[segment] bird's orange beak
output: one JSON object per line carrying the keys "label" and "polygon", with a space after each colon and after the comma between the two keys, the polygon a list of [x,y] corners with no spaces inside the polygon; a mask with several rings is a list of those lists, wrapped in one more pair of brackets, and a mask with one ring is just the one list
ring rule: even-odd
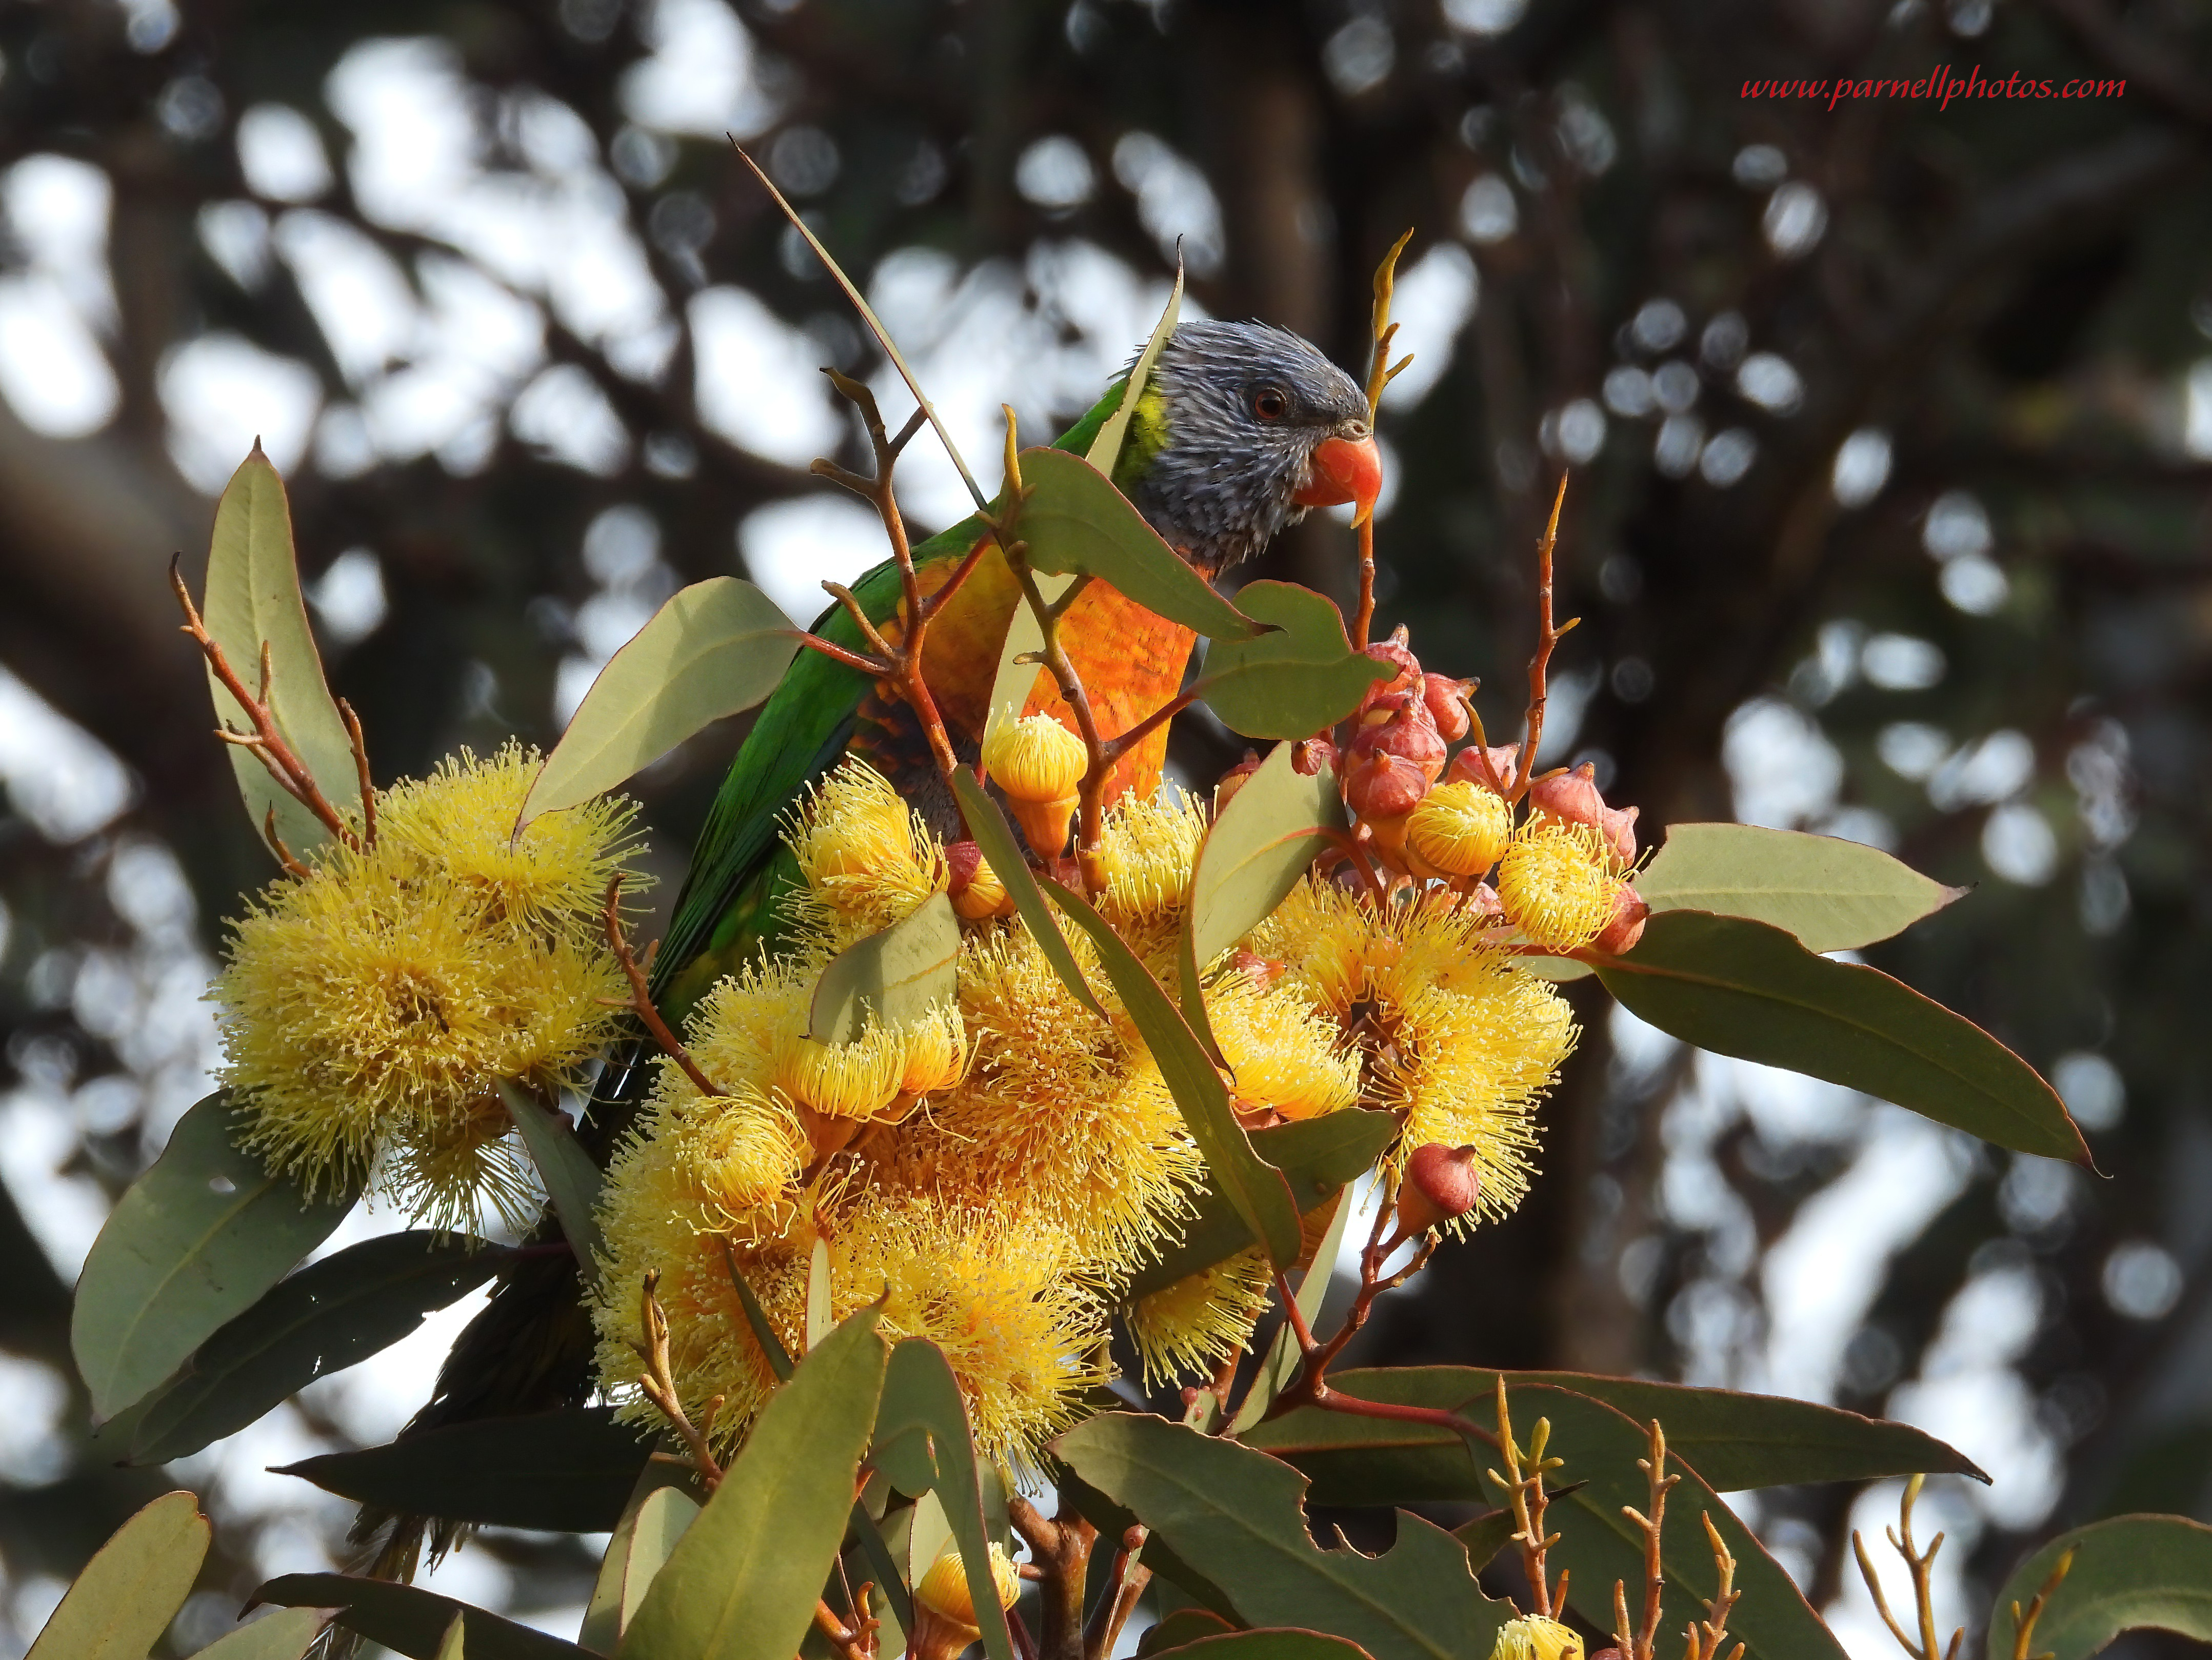
{"label": "bird's orange beak", "polygon": [[1373,512],[1382,485],[1382,460],[1376,443],[1372,435],[1358,439],[1334,436],[1323,440],[1313,452],[1310,481],[1292,497],[1299,506],[1314,508],[1356,503],[1355,525],[1363,522]]}

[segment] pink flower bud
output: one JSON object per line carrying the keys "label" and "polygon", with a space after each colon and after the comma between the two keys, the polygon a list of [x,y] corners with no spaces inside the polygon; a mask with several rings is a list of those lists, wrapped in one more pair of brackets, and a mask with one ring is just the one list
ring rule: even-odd
{"label": "pink flower bud", "polygon": [[1214,812],[1218,814],[1225,808],[1243,786],[1261,767],[1261,760],[1255,751],[1247,749],[1243,760],[1224,773],[1215,787],[1213,800]]}
{"label": "pink flower bud", "polygon": [[1365,654],[1376,662],[1389,666],[1396,672],[1389,678],[1374,683],[1368,688],[1353,717],[1359,719],[1379,698],[1420,687],[1423,674],[1418,660],[1407,646],[1407,630],[1401,625],[1387,641],[1372,643],[1364,648]]}
{"label": "pink flower bud", "polygon": [[1638,852],[1634,825],[1639,809],[1633,807],[1615,810],[1607,806],[1595,785],[1594,765],[1587,762],[1574,770],[1533,781],[1528,798],[1533,810],[1565,822],[1588,825],[1599,830],[1623,863],[1632,862]]}
{"label": "pink flower bud", "polygon": [[1473,1210],[1480,1197],[1480,1178],[1474,1164],[1478,1149],[1471,1145],[1454,1148],[1430,1142],[1416,1148],[1408,1158],[1397,1202],[1398,1230],[1407,1237],[1414,1237]]}
{"label": "pink flower bud", "polygon": [[1635,946],[1642,934],[1651,909],[1630,884],[1621,883],[1615,886],[1612,916],[1591,944],[1595,951],[1613,956],[1624,955]]}
{"label": "pink flower bud", "polygon": [[1416,763],[1431,783],[1442,775],[1449,751],[1418,689],[1388,693],[1375,701],[1362,716],[1350,746],[1355,757],[1372,752],[1389,752]]}
{"label": "pink flower bud", "polygon": [[1427,793],[1430,781],[1417,763],[1389,751],[1377,750],[1357,756],[1345,778],[1344,797],[1356,816],[1374,824],[1395,824],[1399,828]]}
{"label": "pink flower bud", "polygon": [[1316,776],[1324,767],[1334,769],[1339,763],[1339,753],[1333,741],[1323,736],[1297,741],[1293,749],[1292,763],[1294,771],[1303,776]]}
{"label": "pink flower bud", "polygon": [[1433,723],[1446,743],[1458,742],[1468,735],[1472,725],[1468,702],[1475,683],[1428,672],[1423,679],[1424,700]]}
{"label": "pink flower bud", "polygon": [[1449,780],[1471,781],[1502,794],[1510,783],[1517,763],[1518,743],[1486,748],[1470,746],[1459,751],[1453,758],[1446,774]]}

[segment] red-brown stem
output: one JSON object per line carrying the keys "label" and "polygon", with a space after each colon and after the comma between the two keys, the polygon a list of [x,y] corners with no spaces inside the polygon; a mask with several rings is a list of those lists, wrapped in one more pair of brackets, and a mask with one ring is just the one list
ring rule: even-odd
{"label": "red-brown stem", "polygon": [[274,806],[271,802],[265,813],[263,830],[266,842],[287,873],[295,878],[304,879],[311,873],[307,866],[298,860],[283,841],[276,826]]}
{"label": "red-brown stem", "polygon": [[725,1094],[706,1074],[667,1025],[651,998],[647,979],[624,938],[618,909],[618,898],[626,874],[618,871],[610,879],[602,913],[606,939],[632,988],[631,1007],[665,1054],[675,1060],[702,1097],[717,1098]]}
{"label": "red-brown stem", "polygon": [[1148,1532],[1140,1523],[1125,1530],[1111,1565],[1109,1577],[1085,1632],[1085,1660],[1108,1660],[1121,1629],[1151,1578],[1151,1572],[1137,1560]]}
{"label": "red-brown stem", "polygon": [[846,666],[879,678],[888,678],[895,672],[896,666],[870,656],[854,653],[810,632],[799,632],[797,636],[801,645]]}
{"label": "red-brown stem", "polygon": [[1375,598],[1376,570],[1372,514],[1362,520],[1358,530],[1358,545],[1359,594],[1352,633],[1354,648],[1364,652],[1370,642],[1376,602]]}
{"label": "red-brown stem", "polygon": [[347,700],[340,698],[336,706],[347,729],[356,765],[358,787],[363,816],[362,842],[365,848],[373,848],[376,842],[377,825],[374,794],[362,727],[356,712]]}
{"label": "red-brown stem", "polygon": [[1548,664],[1558,642],[1580,619],[1571,619],[1563,626],[1553,628],[1553,551],[1568,480],[1563,472],[1547,525],[1538,546],[1539,584],[1539,636],[1528,670],[1529,701],[1526,716],[1528,732],[1508,800],[1517,802],[1527,794],[1540,740],[1547,696]]}
{"label": "red-brown stem", "polygon": [[642,1277],[640,1305],[641,1326],[645,1341],[630,1344],[647,1365],[639,1380],[641,1391],[668,1420],[686,1445],[702,1485],[711,1496],[725,1474],[712,1453],[709,1442],[714,1418],[724,1402],[720,1395],[709,1401],[699,1425],[694,1426],[682,1406],[671,1367],[669,1323],[656,1298],[659,1270],[647,1270]]}
{"label": "red-brown stem", "polygon": [[872,1651],[863,1644],[863,1633],[848,1627],[824,1601],[817,1598],[813,1621],[843,1660],[873,1660]]}
{"label": "red-brown stem", "polygon": [[222,647],[208,632],[179,571],[181,555],[172,558],[171,585],[186,619],[180,629],[194,640],[218,680],[245,712],[254,730],[246,734],[219,727],[217,737],[255,753],[277,784],[319,820],[335,839],[357,850],[363,845],[361,839],[323,794],[307,763],[291,747],[277,724],[267,697],[270,671],[268,643],[261,646],[262,690],[258,696],[249,692],[228,661]]}
{"label": "red-brown stem", "polygon": [[1041,1583],[1042,1626],[1038,1648],[1039,1660],[1085,1660],[1083,1605],[1086,1584],[1086,1571],[1097,1530],[1087,1519],[1058,1520],[1044,1517],[1026,1498],[1016,1493],[1008,1501],[1009,1521],[1030,1548],[1033,1558],[1044,1571]]}

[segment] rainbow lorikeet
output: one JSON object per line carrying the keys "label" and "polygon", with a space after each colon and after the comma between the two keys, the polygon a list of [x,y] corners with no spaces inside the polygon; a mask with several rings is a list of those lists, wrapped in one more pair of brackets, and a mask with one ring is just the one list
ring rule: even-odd
{"label": "rainbow lorikeet", "polygon": [[[1181,324],[1164,345],[1133,412],[1114,480],[1170,545],[1209,578],[1255,553],[1310,508],[1352,502],[1372,508],[1381,471],[1362,388],[1299,336],[1261,325],[1195,321]],[[781,836],[787,808],[848,752],[863,755],[946,831],[954,822],[937,775],[911,715],[863,673],[803,649],[755,721],[714,803],[653,969],[654,1000],[674,1026],[717,978],[775,941],[779,884],[798,879]],[[573,1260],[547,1257],[513,1268],[447,1356],[429,1402],[404,1433],[582,1401],[590,1392],[591,1333]],[[1194,637],[1094,581],[1066,614],[1062,634],[1106,733],[1122,732],[1179,691]],[[994,549],[932,623],[924,672],[957,746],[973,757],[1018,589]],[[602,1160],[629,1119],[648,1067],[611,1066],[584,1135]],[[933,591],[985,532],[972,518],[914,550],[926,591]],[[395,1520],[374,1571],[402,1578],[412,1569],[422,1522],[363,1511],[356,1538]],[[896,567],[886,561],[853,586],[872,623],[894,625],[903,594]],[[1149,792],[1158,781],[1166,731],[1126,757],[1113,787]],[[1057,444],[1083,453],[1126,392],[1125,376]],[[816,623],[815,632],[852,650],[863,648],[857,627],[835,605]],[[1047,680],[1030,708],[1061,708]]]}
{"label": "rainbow lorikeet", "polygon": [[[1310,508],[1356,501],[1371,508],[1381,477],[1365,396],[1352,380],[1297,335],[1262,325],[1196,321],[1181,325],[1167,341],[1134,410],[1113,479],[1158,532],[1191,565],[1210,578],[1255,553]],[[653,966],[653,991],[672,1024],[718,979],[775,939],[781,887],[799,879],[780,837],[786,808],[848,752],[866,758],[946,833],[957,822],[911,712],[860,672],[803,650],[761,713],[714,801]],[[1086,588],[1062,623],[1062,635],[1104,733],[1123,732],[1177,694],[1195,642],[1191,631],[1142,610],[1101,581]],[[1020,596],[1013,577],[994,547],[931,625],[924,673],[957,750],[971,759],[980,741],[1001,643]],[[973,517],[921,544],[914,555],[924,593],[933,591],[987,532]],[[1168,733],[1164,727],[1120,763],[1108,792],[1149,794],[1159,780]],[[872,623],[895,626],[902,593],[896,566],[886,560],[853,587]],[[1055,444],[1081,454],[1120,404],[1125,378]],[[864,648],[852,618],[834,605],[815,623],[815,632],[852,650]],[[1025,712],[1067,713],[1042,671]]]}

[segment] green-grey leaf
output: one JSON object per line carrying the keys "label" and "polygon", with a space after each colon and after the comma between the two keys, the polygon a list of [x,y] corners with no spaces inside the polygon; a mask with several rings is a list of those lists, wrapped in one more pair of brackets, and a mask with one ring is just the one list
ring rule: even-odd
{"label": "green-grey leaf", "polygon": [[651,1442],[635,1428],[617,1421],[610,1407],[563,1408],[510,1417],[478,1419],[430,1430],[381,1446],[308,1458],[280,1469],[340,1495],[394,1512],[434,1515],[459,1522],[552,1531],[599,1532],[617,1527],[652,1452]]}
{"label": "green-grey leaf", "polygon": [[[1258,1423],[1301,1368],[1303,1360],[1291,1323],[1286,1319],[1280,1323],[1269,1348],[1237,1409],[1228,1432],[1240,1437]],[[1348,1225],[1356,1207],[1340,1192],[1334,1201],[1330,1222],[1295,1292],[1295,1301],[1309,1330],[1317,1326]]]}
{"label": "green-grey leaf", "polygon": [[1127,377],[1121,402],[1103,424],[1085,458],[1091,465],[1111,479],[1121,457],[1127,433],[1158,357],[1177,325],[1184,285],[1184,269],[1179,254],[1176,277],[1164,311]]}
{"label": "green-grey leaf", "polygon": [[1349,715],[1370,684],[1395,672],[1392,666],[1352,650],[1340,610],[1325,596],[1294,584],[1260,580],[1238,590],[1237,606],[1255,621],[1275,624],[1278,630],[1252,638],[1220,637],[1209,645],[1195,690],[1230,729],[1249,738],[1291,739],[1310,737]]}
{"label": "green-grey leaf", "polygon": [[228,1633],[198,1652],[195,1660],[301,1660],[322,1630],[323,1623],[319,1612],[312,1608],[287,1608],[270,1613]]}
{"label": "green-grey leaf", "polygon": [[2147,1627],[2172,1631],[2203,1642],[2212,1642],[2212,1528],[2179,1516],[2128,1515],[2092,1523],[2053,1538],[2019,1566],[1997,1595],[1988,1632],[1986,1652],[1990,1660],[2010,1660],[2015,1647],[2014,1606],[2024,1612],[2064,1552],[2075,1552],[2069,1574],[2052,1593],[2033,1627],[2031,1648],[2061,1660],[2087,1660],[2124,1631]]}
{"label": "green-grey leaf", "polygon": [[542,813],[579,805],[615,787],[713,722],[755,706],[775,690],[799,646],[798,633],[775,602],[749,582],[722,575],[678,590],[602,668],[532,785],[518,819],[518,827]]}
{"label": "green-grey leaf", "polygon": [[611,1656],[652,1582],[702,1509],[679,1487],[665,1485],[646,1493],[625,1516],[610,1540],[579,1635],[582,1646]]}
{"label": "green-grey leaf", "polygon": [[[983,1616],[982,1638],[991,1660],[1014,1660],[1012,1639],[996,1597],[988,1554],[989,1539],[970,1425],[958,1382],[942,1351],[925,1340],[911,1337],[893,1349],[884,1384],[873,1438],[878,1445],[887,1445],[919,1433],[926,1438],[933,1466],[933,1492],[963,1559],[975,1609]],[[930,1563],[922,1560],[914,1568],[916,1581]]]}
{"label": "green-grey leaf", "polygon": [[953,1001],[957,993],[957,966],[960,944],[959,921],[945,893],[933,893],[907,918],[848,947],[825,966],[811,1005],[809,1036],[824,1043],[848,1043],[862,1037],[872,1020],[891,1026],[919,1020],[933,1007]]}
{"label": "green-grey leaf", "polygon": [[[1349,1109],[1310,1120],[1251,1131],[1250,1146],[1288,1182],[1299,1212],[1310,1212],[1370,1167],[1399,1132],[1396,1118],[1386,1113]],[[1139,1270],[1121,1293],[1131,1301],[1216,1264],[1255,1243],[1255,1235],[1218,1185],[1210,1179],[1177,1244],[1165,1248],[1160,1259]]]}
{"label": "green-grey leaf", "polygon": [[412,1231],[372,1238],[318,1262],[281,1281],[253,1305],[215,1332],[195,1352],[180,1374],[148,1406],[131,1444],[131,1462],[160,1463],[189,1455],[258,1420],[307,1384],[362,1361],[415,1332],[428,1313],[453,1303],[515,1259],[512,1250],[446,1233]]}
{"label": "green-grey leaf", "polygon": [[1878,1097],[2017,1151],[2087,1162],[2086,1146],[2057,1094],[2024,1061],[1978,1027],[1877,970],[1818,957],[1783,929],[1746,919],[1682,910],[1652,917],[1635,950],[1600,967],[1600,977],[1619,1001],[1645,1022],[1707,1050],[1793,1070]]}
{"label": "green-grey leaf", "polygon": [[79,1280],[72,1315],[71,1350],[92,1395],[94,1413],[104,1418],[134,1402],[169,1376],[212,1332],[249,1306],[337,1226],[351,1207],[358,1190],[311,1201],[297,1181],[269,1173],[258,1156],[233,1146],[230,1101],[221,1091],[195,1104],[178,1122],[162,1154],[125,1194],[95,1240]]}
{"label": "green-grey leaf", "polygon": [[1669,825],[1664,845],[1637,880],[1638,891],[1655,912],[1688,909],[1749,918],[1785,929],[1815,952],[1856,949],[1884,939],[1955,900],[1966,891],[1935,882],[1878,848],[1830,836],[1735,824],[1692,823]]}
{"label": "green-grey leaf", "polygon": [[965,767],[955,770],[953,788],[970,836],[977,843],[987,863],[1006,887],[1024,925],[1070,994],[1102,1021],[1109,1018],[1088,983],[1012,834],[1002,812]]}
{"label": "green-grey leaf", "polygon": [[1039,885],[1091,939],[1103,969],[1153,1057],[1206,1164],[1209,1175],[1278,1268],[1288,1268],[1303,1246],[1298,1210],[1283,1177],[1258,1154],[1231,1110],[1223,1079],[1180,1012],[1143,964],[1086,901],[1048,879]]}
{"label": "green-grey leaf", "polygon": [[[1639,1421],[1659,1419],[1669,1444],[1719,1491],[1833,1481],[1863,1481],[1916,1473],[1952,1473],[1988,1479],[1964,1454],[1913,1427],[1787,1397],[1557,1371],[1504,1372],[1512,1396],[1539,1383],[1599,1400]],[[1301,1408],[1252,1428],[1243,1438],[1299,1467],[1312,1480],[1316,1501],[1334,1505],[1389,1505],[1449,1501],[1498,1502],[1461,1438],[1446,1428]],[[1349,1371],[1332,1375],[1332,1386],[1354,1397],[1452,1411],[1479,1423],[1489,1423],[1498,1373],[1480,1368],[1423,1366]]]}
{"label": "green-grey leaf", "polygon": [[1063,451],[1041,447],[1024,450],[1019,459],[1025,496],[1013,534],[1027,544],[1026,561],[1038,572],[1056,575],[1084,575],[1109,583],[1123,597],[1158,616],[1217,640],[1247,640],[1265,631],[1263,623],[1224,599],[1171,549],[1108,477],[1087,460]]}
{"label": "green-grey leaf", "polygon": [[1479,1517],[1452,1531],[1466,1549],[1471,1566],[1479,1574],[1510,1542],[1516,1529],[1517,1520],[1510,1509],[1500,1509]]}
{"label": "green-grey leaf", "polygon": [[1302,1627],[1328,1632],[1357,1643],[1376,1660],[1486,1660],[1511,1607],[1484,1597],[1474,1580],[1463,1548],[1448,1534],[1410,1513],[1400,1513],[1396,1546],[1379,1558],[1317,1548],[1308,1532],[1302,1505],[1306,1482],[1294,1469],[1256,1450],[1147,1415],[1104,1412],[1079,1423],[1054,1443],[1057,1453],[1087,1483],[1133,1511],[1182,1561],[1227,1596],[1247,1625]]}
{"label": "green-grey leaf", "polygon": [[[256,441],[255,448],[234,475],[217,505],[202,611],[204,624],[244,685],[258,690],[262,647],[267,643],[271,672],[268,698],[276,725],[327,799],[343,813],[356,800],[357,776],[350,740],[325,682],[299,581],[289,508],[283,480]],[[273,806],[278,834],[296,854],[322,844],[329,836],[322,822],[276,784],[258,757],[240,747],[228,746],[243,800],[258,836]],[[209,671],[217,722],[240,731],[253,730],[242,708]]]}
{"label": "green-grey leaf", "polygon": [[1180,1608],[1168,1614],[1143,1635],[1137,1651],[1139,1660],[1151,1660],[1151,1657],[1169,1652],[1206,1637],[1227,1634],[1233,1629],[1229,1621],[1210,1609],[1196,1607]]}
{"label": "green-grey leaf", "polygon": [[565,1119],[538,1104],[511,1080],[501,1079],[497,1088],[550,1199],[586,1287],[596,1285],[605,1244],[596,1218],[602,1173],[578,1141]]}
{"label": "green-grey leaf", "polygon": [[190,1493],[177,1490],[157,1498],[125,1521],[92,1558],[60,1602],[30,1648],[28,1660],[143,1660],[186,1599],[207,1552],[212,1530]]}
{"label": "green-grey leaf", "polygon": [[1162,1660],[1364,1660],[1365,1651],[1355,1643],[1310,1630],[1270,1628],[1207,1635],[1176,1647],[1150,1651]]}
{"label": "green-grey leaf", "polygon": [[337,1609],[335,1622],[413,1660],[438,1660],[446,1638],[456,1616],[464,1620],[466,1651],[471,1660],[596,1660],[591,1651],[514,1621],[414,1586],[334,1573],[304,1573],[283,1576],[263,1584],[254,1594],[254,1601],[293,1608]]}
{"label": "green-grey leaf", "polygon": [[1281,742],[1244,782],[1218,816],[1202,845],[1194,873],[1188,909],[1195,961],[1203,969],[1282,904],[1325,847],[1324,833],[1347,828],[1348,821],[1334,770],[1325,765],[1312,777],[1299,774],[1293,764],[1295,744]]}
{"label": "green-grey leaf", "polygon": [[721,1245],[728,1273],[752,1333],[779,1383],[788,1380],[794,1365],[754,1292],[737,1266],[736,1260],[725,1237]]}
{"label": "green-grey leaf", "polygon": [[456,1613],[441,1642],[436,1660],[465,1660],[465,1622],[462,1614]]}
{"label": "green-grey leaf", "polygon": [[875,1419],[888,1353],[872,1308],[850,1316],[798,1365],[790,1381],[773,1392],[718,1489],[652,1584],[620,1646],[624,1660],[787,1660],[799,1648],[827,1575],[838,1554],[854,1499],[854,1479]]}

